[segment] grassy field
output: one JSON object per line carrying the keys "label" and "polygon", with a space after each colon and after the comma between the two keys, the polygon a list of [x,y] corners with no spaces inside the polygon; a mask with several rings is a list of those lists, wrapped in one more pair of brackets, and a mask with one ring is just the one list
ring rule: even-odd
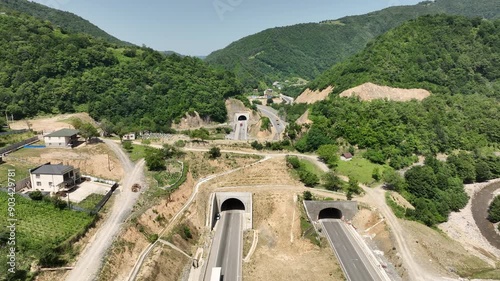
{"label": "grassy field", "polygon": [[301,159],[299,158],[301,165],[303,165],[303,166],[305,170],[314,174],[319,178],[321,179],[325,173],[316,165],[312,162],[306,159]]}
{"label": "grassy field", "polygon": [[145,157],[145,151],[147,147],[148,146],[140,145],[136,145],[134,144],[132,145],[133,149],[131,153],[129,153],[129,158],[130,156],[131,161],[135,162]]}
{"label": "grassy field", "polygon": [[88,210],[93,210],[96,205],[104,198],[104,195],[100,194],[92,194],[80,202],[74,205],[85,209]]}
{"label": "grassy field", "polygon": [[181,177],[182,173],[182,165],[176,161],[170,161],[168,162],[167,163],[167,169],[166,171],[156,172],[151,172],[151,176],[155,179],[158,184],[158,187],[162,187],[169,186],[175,183]]}
{"label": "grassy field", "polygon": [[378,167],[381,174],[385,169],[393,169],[387,165],[380,165],[372,163],[370,161],[359,156],[355,156],[351,161],[339,161],[336,169],[339,174],[355,178],[361,183],[367,184],[371,184],[375,182],[375,181],[372,177],[373,170]]}
{"label": "grassy field", "polygon": [[[40,201],[32,201],[23,197],[15,196],[15,212],[13,218],[17,219],[15,227],[16,249],[18,250],[16,260],[18,271],[28,271],[32,262],[49,253],[57,256],[56,247],[60,245],[79,234],[82,234],[94,218],[85,213],[72,211],[67,209],[63,210],[59,210],[51,203]],[[0,275],[0,280],[5,280],[3,275],[6,264],[5,260],[6,256],[2,252],[0,259],[1,266]],[[8,215],[7,211],[0,212],[0,221],[4,222],[2,226],[7,224]],[[7,193],[0,192],[0,202],[7,202],[9,197]],[[11,232],[6,227],[2,227],[0,234],[4,237]]]}
{"label": "grassy field", "polygon": [[27,132],[25,133],[19,134],[15,134],[3,136],[0,136],[0,148],[19,142],[30,138],[36,135],[32,132]]}
{"label": "grassy field", "polygon": [[7,186],[8,176],[7,177],[8,170],[15,170],[15,174],[14,178],[16,182],[20,180],[28,177],[29,175],[29,169],[35,167],[31,164],[20,162],[9,162],[7,163],[0,164],[0,186],[4,187]]}

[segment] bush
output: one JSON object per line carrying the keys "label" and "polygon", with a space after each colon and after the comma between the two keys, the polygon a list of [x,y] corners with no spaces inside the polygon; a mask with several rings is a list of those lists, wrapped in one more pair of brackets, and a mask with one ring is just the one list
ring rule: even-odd
{"label": "bush", "polygon": [[298,171],[300,180],[304,183],[305,186],[309,187],[313,187],[319,184],[319,180],[318,176],[308,171],[302,170],[300,170]]}
{"label": "bush", "polygon": [[123,141],[122,144],[123,148],[128,152],[130,153],[133,149],[132,142],[130,141]]}
{"label": "bush", "polygon": [[174,145],[176,147],[184,147],[186,146],[186,142],[183,140],[179,140],[175,142]]}
{"label": "bush", "polygon": [[490,205],[488,211],[488,220],[494,223],[500,222],[500,196],[496,196]]}
{"label": "bush", "polygon": [[216,147],[213,147],[209,150],[208,155],[209,153],[209,158],[214,159],[218,158],[222,155],[221,154],[220,148]]}
{"label": "bush", "polygon": [[253,141],[251,144],[252,148],[256,149],[257,150],[261,150],[265,147],[262,144],[257,141]]}
{"label": "bush", "polygon": [[301,167],[301,164],[299,158],[295,156],[287,156],[286,159],[287,162],[292,168],[297,169]]}
{"label": "bush", "polygon": [[304,191],[303,194],[303,199],[307,201],[309,201],[313,199],[313,196],[311,192],[309,191]]}
{"label": "bush", "polygon": [[188,240],[193,238],[190,228],[188,226],[184,226],[183,228],[182,235],[181,235],[183,239]]}
{"label": "bush", "polygon": [[41,201],[43,199],[43,195],[42,192],[37,190],[38,191],[34,191],[30,193],[29,192],[29,197],[33,200],[37,201]]}

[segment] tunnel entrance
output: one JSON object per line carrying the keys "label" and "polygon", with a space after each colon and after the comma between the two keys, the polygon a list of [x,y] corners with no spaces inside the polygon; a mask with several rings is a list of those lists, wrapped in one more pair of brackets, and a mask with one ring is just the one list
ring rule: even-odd
{"label": "tunnel entrance", "polygon": [[221,211],[240,210],[245,210],[245,206],[243,202],[238,199],[234,198],[231,198],[224,201],[221,206]]}
{"label": "tunnel entrance", "polygon": [[238,117],[238,121],[247,121],[247,117],[244,115],[242,115]]}
{"label": "tunnel entrance", "polygon": [[327,208],[325,209],[324,209],[319,212],[318,219],[341,219],[343,215],[342,216],[342,211],[336,208]]}

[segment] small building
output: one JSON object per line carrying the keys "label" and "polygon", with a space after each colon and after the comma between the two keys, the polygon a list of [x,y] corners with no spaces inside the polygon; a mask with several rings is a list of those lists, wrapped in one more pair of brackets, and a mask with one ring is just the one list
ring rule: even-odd
{"label": "small building", "polygon": [[345,161],[349,161],[352,160],[353,156],[351,153],[347,152],[348,153],[343,153],[341,156],[341,160]]}
{"label": "small building", "polygon": [[136,137],[135,133],[128,133],[130,134],[125,134],[122,139],[125,140],[135,140],[136,138]]}
{"label": "small building", "polygon": [[75,187],[81,180],[80,169],[71,166],[60,164],[53,165],[48,163],[35,168],[29,170],[30,174],[31,186],[32,190],[38,190],[44,192],[49,192],[52,194],[62,191],[67,191]]}
{"label": "small building", "polygon": [[78,135],[79,131],[78,130],[70,129],[62,129],[51,133],[44,136],[44,140],[46,145],[46,147],[52,148],[56,147],[57,148],[72,147],[77,143],[78,139]]}
{"label": "small building", "polygon": [[264,96],[267,98],[272,98],[274,93],[273,90],[274,89],[268,89],[264,91]]}

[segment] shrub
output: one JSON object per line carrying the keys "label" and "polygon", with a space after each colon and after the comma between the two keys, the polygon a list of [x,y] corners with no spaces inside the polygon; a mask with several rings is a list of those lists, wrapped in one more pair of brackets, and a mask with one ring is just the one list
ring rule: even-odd
{"label": "shrub", "polygon": [[312,200],[313,198],[313,196],[311,192],[309,191],[304,191],[303,194],[303,199],[307,201]]}
{"label": "shrub", "polygon": [[500,222],[500,196],[496,196],[490,205],[488,211],[488,220],[489,220],[493,223],[495,223]]}
{"label": "shrub", "polygon": [[43,199],[43,195],[41,191],[37,190],[38,191],[34,191],[30,193],[29,192],[29,197],[33,200],[37,201],[41,201]]}
{"label": "shrub", "polygon": [[213,147],[209,150],[208,155],[209,153],[209,158],[214,159],[218,158],[222,155],[221,154],[220,148],[216,147]]}

